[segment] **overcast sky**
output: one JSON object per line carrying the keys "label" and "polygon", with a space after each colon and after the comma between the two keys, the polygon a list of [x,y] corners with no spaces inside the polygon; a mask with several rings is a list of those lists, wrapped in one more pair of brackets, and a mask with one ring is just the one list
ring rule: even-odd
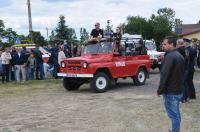
{"label": "overcast sky", "polygon": [[[95,22],[100,22],[103,29],[106,25],[106,21],[110,20],[114,28],[120,23],[126,22],[127,15],[139,15],[148,18],[153,14],[156,14],[157,9],[166,7],[174,9],[176,13],[176,18],[180,18],[184,24],[193,24],[197,23],[200,19],[200,0],[31,0],[31,1],[33,27],[33,31],[40,31],[46,38],[46,26],[51,30],[56,28],[60,15],[64,15],[66,18],[66,24],[75,29],[78,36],[80,27],[85,27],[89,32],[94,26]],[[4,20],[6,26],[14,29],[19,34],[28,34],[28,23],[27,0],[0,0],[0,19]]]}

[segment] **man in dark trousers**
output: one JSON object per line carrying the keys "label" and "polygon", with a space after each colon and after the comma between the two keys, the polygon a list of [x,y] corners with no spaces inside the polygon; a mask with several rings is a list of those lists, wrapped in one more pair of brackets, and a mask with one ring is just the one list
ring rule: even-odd
{"label": "man in dark trousers", "polygon": [[187,48],[189,52],[189,70],[188,74],[187,79],[189,90],[189,98],[192,99],[196,99],[196,94],[193,82],[193,78],[195,69],[194,70],[195,62],[195,57],[197,56],[197,52],[194,50],[196,49],[194,49],[190,46],[187,47]]}
{"label": "man in dark trousers", "polygon": [[[21,48],[16,48],[16,54],[13,55],[14,66],[15,70],[16,78],[17,82],[21,82],[24,83],[26,79],[26,73],[25,69],[26,65],[26,57],[24,53],[23,53]],[[22,78],[21,76],[22,74]]]}
{"label": "man in dark trousers", "polygon": [[172,127],[172,132],[179,132],[180,130],[181,117],[179,107],[181,106],[179,106],[182,96],[182,92],[184,77],[184,58],[176,49],[176,38],[172,37],[166,37],[163,41],[162,45],[164,50],[166,51],[166,53],[163,62],[160,75],[160,81],[157,93],[158,96],[163,95],[164,103],[165,108],[169,118],[171,119]]}
{"label": "man in dark trousers", "polygon": [[53,71],[52,75],[53,73],[53,78],[58,79],[59,77],[58,78],[57,74],[59,71],[60,66],[59,66],[58,62],[58,58],[59,46],[61,45],[58,44],[53,48],[52,49],[51,55],[48,61],[48,64],[51,64],[53,67]]}
{"label": "man in dark trousers", "polygon": [[178,39],[177,42],[177,51],[183,56],[185,60],[185,65],[184,63],[185,68],[184,73],[185,73],[184,76],[184,81],[183,92],[182,103],[188,102],[189,98],[188,91],[189,93],[188,81],[187,81],[189,69],[189,52],[186,46],[186,41],[185,43],[183,39]]}
{"label": "man in dark trousers", "polygon": [[43,63],[42,54],[40,50],[39,51],[39,47],[38,45],[34,51],[33,49],[33,53],[36,60],[36,80],[43,80],[44,78],[44,70]]}

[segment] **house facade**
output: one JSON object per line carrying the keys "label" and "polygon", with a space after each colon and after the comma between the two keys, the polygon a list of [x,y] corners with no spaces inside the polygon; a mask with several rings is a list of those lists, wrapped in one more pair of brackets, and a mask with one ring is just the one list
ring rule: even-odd
{"label": "house facade", "polygon": [[193,38],[200,40],[200,24],[182,24],[184,25],[180,25],[175,28],[175,33],[184,38],[191,39],[195,39]]}

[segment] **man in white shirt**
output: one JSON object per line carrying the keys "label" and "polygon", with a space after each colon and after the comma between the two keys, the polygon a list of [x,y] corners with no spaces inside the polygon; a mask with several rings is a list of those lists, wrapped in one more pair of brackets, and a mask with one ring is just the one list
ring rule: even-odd
{"label": "man in white shirt", "polygon": [[6,47],[4,52],[3,52],[1,56],[2,62],[2,67],[5,74],[2,76],[2,83],[4,83],[4,81],[9,82],[9,73],[10,65],[10,61],[12,58],[10,52],[10,48]]}

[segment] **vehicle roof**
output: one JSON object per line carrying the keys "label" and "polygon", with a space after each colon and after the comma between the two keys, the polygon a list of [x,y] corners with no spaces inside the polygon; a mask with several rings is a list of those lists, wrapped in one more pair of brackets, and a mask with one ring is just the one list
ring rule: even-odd
{"label": "vehicle roof", "polygon": [[32,46],[36,46],[36,44],[16,44],[12,46],[15,47],[25,47]]}
{"label": "vehicle roof", "polygon": [[142,39],[142,35],[135,34],[133,35],[126,33],[122,35],[122,38],[137,39]]}

